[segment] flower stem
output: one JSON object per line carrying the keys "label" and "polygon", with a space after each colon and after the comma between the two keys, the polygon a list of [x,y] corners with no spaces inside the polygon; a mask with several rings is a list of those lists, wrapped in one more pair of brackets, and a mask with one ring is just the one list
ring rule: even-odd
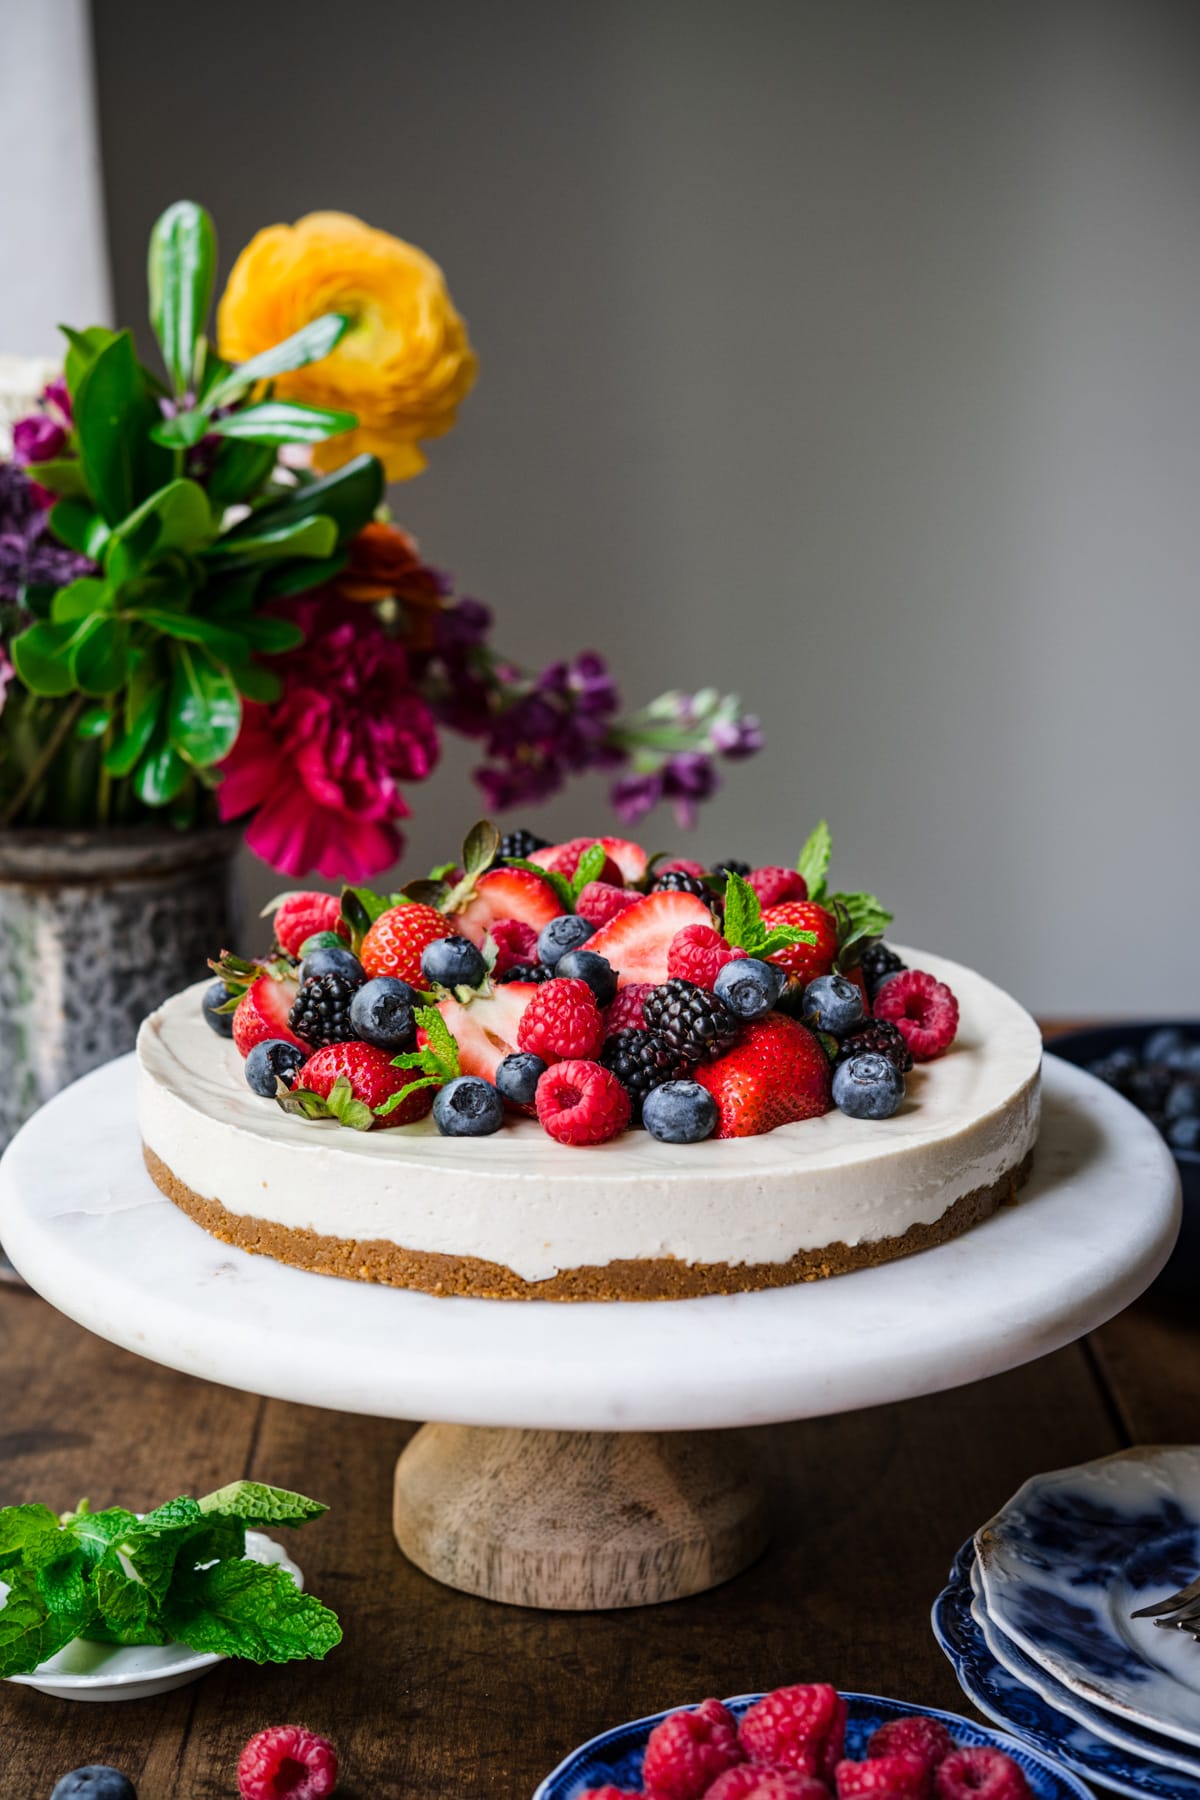
{"label": "flower stem", "polygon": [[0,816],[0,830],[7,829],[14,823],[45,777],[59,751],[84,710],[86,697],[78,693],[64,708],[40,755],[36,758],[13,798]]}

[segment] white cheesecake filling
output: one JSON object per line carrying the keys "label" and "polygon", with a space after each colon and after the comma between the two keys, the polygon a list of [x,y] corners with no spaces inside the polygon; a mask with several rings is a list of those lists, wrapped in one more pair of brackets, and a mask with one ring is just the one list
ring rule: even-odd
{"label": "white cheesecake filling", "polygon": [[675,1258],[687,1263],[771,1264],[838,1242],[851,1247],[901,1235],[914,1225],[935,1223],[957,1199],[1000,1181],[1034,1146],[1039,1119],[1041,1039],[1033,1020],[1013,999],[970,969],[923,953],[902,950],[905,960],[951,985],[961,1008],[959,1039],[945,1057],[913,1070],[902,1109],[888,1121],[858,1121],[836,1112],[757,1137],[680,1146],[659,1143],[640,1130],[590,1149],[559,1146],[532,1120],[521,1120],[482,1140],[443,1139],[429,1119],[413,1126],[363,1133],[286,1114],[248,1089],[235,1046],[214,1034],[201,1015],[202,982],[175,996],[145,1021],[137,1038],[139,1114],[143,1140],[183,1185],[237,1214],[343,1239],[387,1241],[409,1250],[486,1259],[533,1283],[565,1270],[631,1258]]}

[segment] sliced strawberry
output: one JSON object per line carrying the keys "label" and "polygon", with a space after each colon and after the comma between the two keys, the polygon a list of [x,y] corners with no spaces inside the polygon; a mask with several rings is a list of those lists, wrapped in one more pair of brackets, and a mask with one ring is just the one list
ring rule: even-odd
{"label": "sliced strawberry", "polygon": [[588,940],[587,949],[605,957],[617,972],[620,987],[635,981],[657,985],[667,981],[669,952],[674,938],[687,926],[699,924],[712,926],[713,918],[709,908],[697,897],[688,893],[665,890],[648,895],[616,916]]}
{"label": "sliced strawberry", "polygon": [[539,984],[513,982],[497,986],[490,997],[475,999],[465,1004],[451,995],[439,1001],[439,1008],[451,1033],[457,1040],[461,1072],[493,1081],[498,1064],[516,1049],[520,1021],[532,997],[539,992]]}
{"label": "sliced strawberry", "polygon": [[294,1044],[307,1051],[311,1048],[288,1027],[288,1016],[298,993],[298,984],[292,980],[278,979],[265,973],[255,980],[242,997],[233,1015],[233,1037],[236,1047],[244,1058],[257,1043],[269,1040],[282,1040]]}
{"label": "sliced strawberry", "polygon": [[645,850],[631,841],[613,837],[605,837],[600,840],[608,856],[618,867],[626,884],[639,882],[645,874],[649,859]]}
{"label": "sliced strawberry", "polygon": [[473,898],[462,911],[454,915],[454,927],[480,946],[492,922],[503,919],[521,921],[539,932],[551,919],[560,915],[563,909],[551,885],[529,870],[501,867],[480,876]]}
{"label": "sliced strawberry", "polygon": [[[569,880],[573,878],[584,853],[597,843],[604,845],[604,839],[581,837],[539,850],[530,859],[540,866],[563,875]],[[624,877],[618,864],[606,852],[606,859],[595,879],[618,885],[623,883]]]}

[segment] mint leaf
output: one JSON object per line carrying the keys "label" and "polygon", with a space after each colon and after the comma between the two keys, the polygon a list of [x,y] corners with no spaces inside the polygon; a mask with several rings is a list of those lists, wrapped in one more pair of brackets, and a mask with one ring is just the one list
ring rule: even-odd
{"label": "mint leaf", "polygon": [[343,1074],[336,1078],[326,1101],[329,1112],[342,1126],[362,1131],[371,1129],[374,1122],[374,1115],[366,1103],[355,1098],[349,1078]]}
{"label": "mint leaf", "polygon": [[569,913],[574,911],[575,899],[571,883],[557,871],[548,870],[526,859],[509,858],[506,866],[522,869],[537,875],[551,887],[564,911]]}
{"label": "mint leaf", "polygon": [[0,1679],[17,1674],[30,1673],[78,1634],[74,1616],[53,1614],[36,1586],[33,1574],[27,1571],[19,1571],[14,1574],[0,1612]]}
{"label": "mint leaf", "polygon": [[415,1008],[414,1015],[417,1025],[424,1029],[428,1042],[421,1048],[392,1058],[392,1067],[419,1070],[422,1077],[409,1083],[382,1103],[375,1111],[375,1117],[387,1117],[412,1093],[427,1087],[441,1087],[460,1074],[458,1046],[439,1010],[434,1005]]}
{"label": "mint leaf", "polygon": [[280,1079],[277,1083],[275,1099],[278,1106],[285,1112],[312,1122],[333,1120],[336,1116],[324,1097],[311,1090],[300,1088],[289,1090]]}
{"label": "mint leaf", "polygon": [[607,860],[607,854],[602,844],[595,842],[581,855],[574,875],[571,880],[571,910],[574,911],[579,895],[587,884],[598,879]]}
{"label": "mint leaf", "polygon": [[858,952],[865,940],[882,935],[894,917],[872,893],[859,892],[850,894],[834,893],[828,903],[838,922],[839,948],[837,963],[839,969],[853,967],[859,960]]}
{"label": "mint leaf", "polygon": [[320,1659],[341,1640],[341,1628],[334,1613],[296,1587],[291,1577],[277,1566],[236,1559],[179,1576],[163,1608],[163,1623],[172,1636],[198,1651],[238,1657],[258,1663],[288,1661],[308,1657]]}
{"label": "mint leaf", "polygon": [[0,1570],[12,1567],[36,1568],[53,1560],[66,1546],[59,1520],[49,1508],[34,1503],[0,1509]]}
{"label": "mint leaf", "polygon": [[763,960],[790,945],[798,943],[815,944],[818,940],[815,932],[789,925],[775,926],[769,933],[762,922],[760,901],[754,890],[746,880],[734,872],[727,875],[725,904],[724,937],[731,947],[744,949],[748,955]]}
{"label": "mint leaf", "polygon": [[243,1478],[201,1498],[198,1504],[203,1513],[240,1519],[247,1528],[257,1528],[269,1525],[299,1525],[324,1514],[328,1509],[324,1504],[293,1492]]}
{"label": "mint leaf", "polygon": [[94,1603],[87,1579],[88,1565],[81,1549],[64,1536],[66,1552],[37,1570],[35,1577],[37,1588],[51,1613],[63,1613],[82,1618],[91,1613]]}
{"label": "mint leaf", "polygon": [[341,915],[350,931],[350,946],[353,953],[357,955],[363,940],[372,923],[386,911],[390,909],[391,903],[387,898],[365,887],[348,886],[343,889],[341,899]]}
{"label": "mint leaf", "polygon": [[464,841],[462,853],[462,864],[466,878],[472,883],[492,865],[498,852],[500,843],[500,831],[490,820],[480,820],[469,831]]}
{"label": "mint leaf", "polygon": [[109,1508],[93,1514],[86,1500],[81,1502],[75,1513],[64,1516],[63,1523],[81,1549],[89,1566],[98,1563],[110,1544],[136,1525],[137,1521],[135,1514],[121,1508]]}
{"label": "mint leaf", "polygon": [[824,895],[831,854],[831,835],[827,824],[823,819],[811,833],[801,850],[796,864],[797,870],[804,878],[810,899],[820,901]]}

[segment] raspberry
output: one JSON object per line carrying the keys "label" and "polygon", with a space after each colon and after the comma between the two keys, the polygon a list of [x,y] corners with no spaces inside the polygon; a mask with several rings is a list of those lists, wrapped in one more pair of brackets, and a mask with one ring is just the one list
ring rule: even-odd
{"label": "raspberry", "polygon": [[331,1742],[302,1726],[286,1725],[267,1728],[251,1738],[242,1750],[237,1767],[238,1790],[243,1800],[323,1800],[335,1790],[338,1768],[337,1756]]}
{"label": "raspberry", "polygon": [[496,947],[497,954],[492,973],[494,979],[501,980],[514,967],[534,962],[538,932],[528,923],[515,919],[497,919],[490,924],[488,933]]}
{"label": "raspberry", "polygon": [[619,913],[644,897],[636,890],[619,887],[605,881],[593,881],[583,886],[575,903],[575,912],[598,929]]}
{"label": "raspberry", "polygon": [[868,1757],[875,1758],[902,1753],[922,1757],[932,1770],[956,1749],[955,1741],[944,1724],[936,1719],[920,1716],[908,1716],[892,1720],[877,1729],[868,1742]]}
{"label": "raspberry", "polygon": [[[312,1091],[327,1099],[337,1079],[344,1075],[350,1083],[352,1096],[374,1110],[415,1078],[412,1071],[393,1067],[390,1053],[362,1042],[334,1043],[318,1050],[308,1058],[296,1079],[295,1088]],[[393,1111],[377,1121],[375,1128],[406,1125],[426,1116],[433,1103],[433,1090],[418,1089]]]}
{"label": "raspberry", "polygon": [[941,1763],[934,1777],[936,1800],[1031,1800],[1031,1791],[1023,1771],[1014,1760],[1002,1752],[985,1747],[957,1749]]}
{"label": "raspberry", "polygon": [[905,1038],[915,1060],[919,1062],[936,1059],[947,1050],[956,1036],[959,1019],[958,1003],[950,988],[924,971],[906,970],[893,975],[878,989],[874,1002],[875,1018],[894,1022]]}
{"label": "raspberry", "polygon": [[791,1769],[829,1779],[842,1752],[846,1718],[846,1704],[831,1685],[816,1682],[777,1689],[752,1706],[742,1718],[740,1730],[741,1743],[750,1762]]}
{"label": "raspberry", "polygon": [[604,1024],[590,988],[583,980],[555,978],[541,986],[529,1002],[518,1028],[517,1048],[540,1056],[549,1063],[558,1060],[591,1059],[600,1048],[604,1035]]}
{"label": "raspberry", "polygon": [[731,947],[714,927],[698,924],[685,927],[673,938],[668,954],[668,977],[686,980],[703,989],[712,990],[718,971],[731,961],[744,957],[746,953],[743,949]]}
{"label": "raspberry", "polygon": [[337,896],[314,891],[285,894],[274,914],[273,929],[276,942],[289,956],[298,957],[304,942],[319,931],[335,931],[344,938],[349,939],[349,929],[341,917],[341,903]]}
{"label": "raspberry", "polygon": [[631,1108],[628,1094],[618,1079],[598,1063],[588,1060],[567,1060],[550,1066],[539,1080],[536,1093],[536,1114],[547,1133],[558,1142],[577,1146],[602,1143],[623,1130],[630,1122]]}
{"label": "raspberry", "polygon": [[644,1000],[655,990],[652,983],[632,982],[621,988],[604,1013],[605,1034],[610,1037],[625,1029],[644,1029],[646,1025],[644,1014]]}
{"label": "raspberry", "polygon": [[424,980],[421,969],[421,954],[427,944],[447,936],[447,921],[444,915],[421,903],[408,902],[388,909],[375,920],[364,937],[360,952],[360,961],[368,978],[387,975],[401,979],[418,988],[423,988]]}
{"label": "raspberry", "polygon": [[793,1769],[769,1768],[760,1765],[742,1764],[721,1775],[706,1794],[705,1800],[829,1800],[829,1790],[825,1783],[816,1777]]}
{"label": "raspberry", "polygon": [[[913,1058],[906,1039],[897,1026],[889,1020],[866,1020],[841,1038],[836,1061],[841,1063],[861,1054],[876,1054],[884,1056],[902,1074],[909,1072],[913,1065]],[[904,1724],[909,1721],[900,1720],[893,1723]]]}
{"label": "raspberry", "polygon": [[795,870],[777,866],[762,866],[752,870],[747,878],[763,908],[791,901],[804,901],[808,899],[806,879]]}
{"label": "raspberry", "polygon": [[859,1762],[843,1760],[836,1766],[836,1791],[838,1800],[927,1800],[930,1793],[931,1768],[921,1755],[892,1754]]}
{"label": "raspberry", "polygon": [[648,1800],[701,1800],[717,1776],[743,1761],[735,1719],[717,1699],[708,1699],[696,1708],[673,1713],[651,1731],[643,1763],[643,1786]]}

